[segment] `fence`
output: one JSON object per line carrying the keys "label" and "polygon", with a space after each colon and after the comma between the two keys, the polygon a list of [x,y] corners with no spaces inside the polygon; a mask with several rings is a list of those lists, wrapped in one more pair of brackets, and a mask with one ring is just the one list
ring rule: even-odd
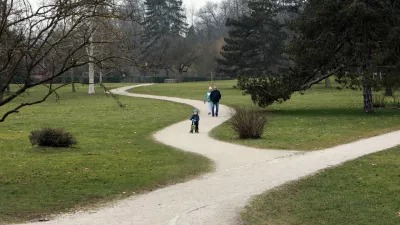
{"label": "fence", "polygon": [[164,83],[177,83],[177,80],[175,79],[166,79],[165,78]]}
{"label": "fence", "polygon": [[[171,79],[170,77],[162,76],[150,76],[128,77],[124,78],[115,74],[114,76],[103,76],[102,81],[105,83],[119,83],[123,82],[144,83],[175,83],[179,81],[176,79]],[[202,82],[211,81],[210,77],[206,76],[185,76],[182,78],[182,82]],[[70,83],[72,80],[70,76],[61,76],[53,79],[52,83]],[[76,76],[73,81],[88,84],[89,80],[87,76]],[[18,77],[13,79],[13,83],[24,83],[24,77]],[[234,78],[228,77],[214,77],[213,81],[214,80],[231,80]],[[95,83],[99,83],[99,77],[95,75]]]}
{"label": "fence", "polygon": [[[175,83],[179,81],[176,79],[172,79],[169,77],[135,77],[137,78],[133,78],[132,82],[139,83]],[[182,78],[182,82],[202,82],[211,81],[210,77],[200,76],[185,76]],[[228,77],[216,77],[212,80],[231,80],[234,78]]]}

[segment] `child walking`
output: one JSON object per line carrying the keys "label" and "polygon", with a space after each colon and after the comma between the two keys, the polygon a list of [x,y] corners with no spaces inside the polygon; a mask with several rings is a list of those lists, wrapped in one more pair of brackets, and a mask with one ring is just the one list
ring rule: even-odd
{"label": "child walking", "polygon": [[212,87],[209,87],[209,89],[204,98],[204,103],[208,102],[207,103],[208,107],[208,115],[211,115],[212,109],[212,104],[213,104],[210,98],[210,95],[213,90]]}
{"label": "child walking", "polygon": [[198,114],[198,110],[194,109],[196,110],[193,110],[193,113],[190,119],[192,121],[191,130],[190,128],[190,133],[193,133],[194,130],[195,133],[199,133],[199,122],[200,118]]}

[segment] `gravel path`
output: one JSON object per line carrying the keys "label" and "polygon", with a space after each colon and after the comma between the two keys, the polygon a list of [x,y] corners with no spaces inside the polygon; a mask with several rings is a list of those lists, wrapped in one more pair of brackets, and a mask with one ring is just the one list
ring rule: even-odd
{"label": "gravel path", "polygon": [[200,134],[191,134],[187,132],[191,121],[184,121],[166,128],[154,134],[155,140],[180,149],[204,155],[213,160],[216,165],[215,172],[205,175],[193,180],[153,191],[147,194],[131,197],[108,206],[91,211],[63,215],[43,224],[66,225],[220,225],[232,225],[238,223],[238,213],[246,204],[251,197],[282,184],[311,174],[328,167],[333,166],[358,157],[400,145],[400,131],[387,134],[319,151],[307,152],[272,150],[261,150],[227,143],[215,140],[208,136],[209,131],[229,119],[229,108],[225,106],[220,106],[220,118],[214,118],[207,116],[206,107],[203,102],[178,98],[156,96],[128,93],[128,89],[145,85],[139,85],[114,89],[113,93],[126,96],[158,99],[188,104],[201,110],[200,114],[201,118]]}

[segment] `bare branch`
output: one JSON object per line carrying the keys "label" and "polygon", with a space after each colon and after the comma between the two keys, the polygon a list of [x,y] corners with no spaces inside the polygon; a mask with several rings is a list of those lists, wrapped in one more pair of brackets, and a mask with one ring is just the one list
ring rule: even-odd
{"label": "bare branch", "polygon": [[295,91],[300,91],[305,90],[309,88],[314,84],[318,83],[326,79],[327,78],[331,77],[331,76],[336,74],[340,71],[344,69],[344,66],[341,66],[337,68],[336,69],[322,75],[317,77],[310,81],[304,84],[297,90]]}
{"label": "bare branch", "polygon": [[14,113],[18,113],[21,108],[28,106],[30,106],[42,103],[42,102],[47,101],[45,100],[59,89],[69,84],[64,84],[54,89],[52,89],[51,85],[50,85],[48,93],[40,100],[33,102],[26,103],[22,103],[18,106],[11,110],[10,110],[4,114],[0,120],[0,122],[4,122],[6,118],[10,115]]}

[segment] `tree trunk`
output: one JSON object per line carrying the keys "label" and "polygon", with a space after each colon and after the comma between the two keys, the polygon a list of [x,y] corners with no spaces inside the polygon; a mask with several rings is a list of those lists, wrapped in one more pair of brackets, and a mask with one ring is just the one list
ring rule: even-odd
{"label": "tree trunk", "polygon": [[73,68],[70,69],[70,73],[72,88],[72,92],[76,92],[74,78],[74,73]]}
{"label": "tree trunk", "polygon": [[387,87],[389,86],[385,87],[385,96],[388,96],[393,97],[393,88],[391,87]]}
{"label": "tree trunk", "polygon": [[236,19],[240,18],[239,17],[239,0],[236,0]]}
{"label": "tree trunk", "polygon": [[331,88],[331,83],[330,78],[326,78],[325,81],[325,88]]}
{"label": "tree trunk", "polygon": [[94,57],[93,59],[94,53],[94,46],[92,42],[93,37],[90,37],[90,41],[88,53],[89,57],[89,87],[88,94],[95,94],[94,83],[94,62],[93,64]]}
{"label": "tree trunk", "polygon": [[178,82],[180,82],[178,83],[183,82],[183,74],[180,70],[178,76]]}
{"label": "tree trunk", "polygon": [[372,90],[371,85],[368,78],[366,77],[364,77],[363,92],[364,108],[364,112],[366,113],[370,113],[374,112],[374,109],[372,103]]}
{"label": "tree trunk", "polygon": [[102,73],[103,69],[101,68],[100,67],[99,76],[99,83],[102,84],[102,83],[103,71]]}

